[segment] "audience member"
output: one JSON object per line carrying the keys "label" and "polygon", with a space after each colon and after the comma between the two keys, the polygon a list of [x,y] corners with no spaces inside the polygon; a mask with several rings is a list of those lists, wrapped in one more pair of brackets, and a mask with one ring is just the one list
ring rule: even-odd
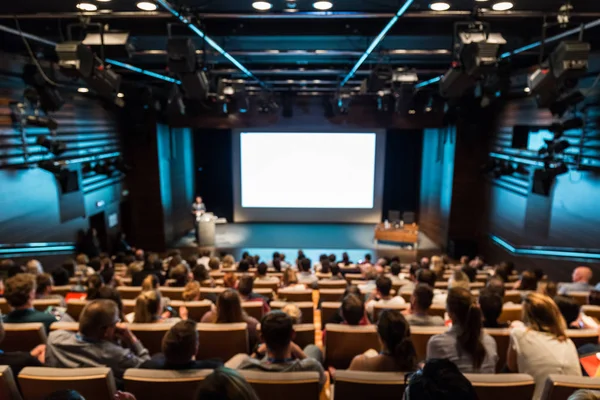
{"label": "audience member", "polygon": [[183,264],[178,264],[176,267],[172,268],[169,274],[169,277],[172,281],[169,286],[174,287],[184,287],[190,279],[190,272],[187,266]]}
{"label": "audience member", "polygon": [[199,251],[199,257],[197,260],[197,265],[202,265],[206,268],[208,268],[208,262],[209,264],[211,254],[210,250],[203,250]]}
{"label": "audience member", "polygon": [[[149,290],[141,293],[136,299],[132,322],[135,323],[174,323],[180,320],[177,318],[170,318],[170,314],[169,312],[162,314],[163,307],[162,296],[158,290]],[[130,314],[125,318],[131,319]]]}
{"label": "audience member", "polygon": [[[463,288],[469,290],[470,286],[470,282],[468,276],[463,272],[459,270],[455,270],[448,279],[448,290],[455,288]],[[448,292],[444,290],[434,289],[434,294],[433,303],[441,305],[446,303]]]}
{"label": "audience member", "polygon": [[41,274],[44,272],[43,269],[42,265],[38,260],[32,259],[27,262],[26,267],[26,272],[30,274],[35,275]]}
{"label": "audience member", "polygon": [[432,271],[428,269],[421,268],[416,272],[417,283],[423,283],[428,284],[432,289],[433,287],[434,289],[437,278],[436,274]]}
{"label": "audience member", "polygon": [[294,325],[303,323],[302,322],[302,312],[298,306],[294,303],[288,303],[280,310],[290,316]]}
{"label": "audience member", "polygon": [[97,298],[97,294],[100,288],[104,286],[104,282],[102,278],[99,274],[94,274],[89,276],[86,282],[86,300],[94,300]]}
{"label": "audience member", "polygon": [[[148,351],[125,324],[120,323],[119,312],[116,302],[108,300],[93,300],[84,307],[79,320],[79,333],[60,330],[51,332],[48,337],[45,358],[45,366],[63,368],[102,367],[107,366],[111,368],[116,380],[120,381],[126,369],[138,367],[144,362],[150,359]],[[122,347],[116,343],[117,337],[126,348]]]}
{"label": "audience member", "polygon": [[275,276],[269,276],[267,275],[268,267],[266,263],[262,262],[257,267],[257,272],[256,281],[261,282],[272,282],[279,283],[279,279]]}
{"label": "audience member", "polygon": [[[410,263],[408,282],[403,285],[400,290],[402,292],[408,292],[412,293],[414,291],[415,287],[418,282],[417,278],[417,274],[421,267],[419,263]],[[392,265],[396,264],[400,267],[400,263],[396,261],[392,261]],[[431,286],[433,288],[436,279],[434,276],[433,283]],[[427,283],[429,282],[424,282]]]}
{"label": "audience member", "polygon": [[245,275],[240,278],[238,286],[238,291],[241,297],[242,301],[253,301],[262,303],[263,307],[263,315],[269,312],[270,308],[268,304],[268,299],[261,295],[253,292],[254,278],[249,275]]}
{"label": "audience member", "polygon": [[392,307],[406,304],[406,302],[401,296],[391,296],[392,284],[392,280],[386,276],[380,276],[375,280],[376,288],[375,292],[371,294],[366,304],[366,310],[372,320],[373,320],[374,309],[375,305],[388,306]]}
{"label": "audience member", "polygon": [[94,269],[88,266],[89,262],[89,259],[87,255],[82,253],[82,254],[77,255],[76,259],[75,260],[76,264],[75,271],[75,275],[78,275],[87,276],[95,274],[95,273]]}
{"label": "audience member", "polygon": [[121,321],[126,321],[125,317],[123,313],[123,305],[120,293],[113,287],[107,286],[106,285],[99,289],[96,300],[101,300],[101,299],[114,301],[113,302],[116,304],[119,311],[119,317]]}
{"label": "audience member", "polygon": [[498,320],[502,312],[503,306],[503,298],[493,290],[485,289],[480,291],[479,300],[479,304],[483,317],[483,328],[507,328],[509,323],[499,323]]}
{"label": "audience member", "polygon": [[348,369],[351,370],[381,372],[406,372],[413,371],[416,367],[416,351],[412,342],[409,324],[399,311],[395,310],[385,310],[381,312],[377,325],[377,332],[382,348],[380,353],[373,349],[362,355],[355,356]]}
{"label": "audience member", "polygon": [[345,280],[344,276],[341,273],[340,267],[336,264],[332,264],[330,267],[330,271],[331,275],[327,280],[333,280],[337,281],[341,280]]}
{"label": "audience member", "polygon": [[343,266],[348,266],[351,264],[353,264],[349,257],[348,253],[347,252],[343,252],[342,255],[342,259],[340,263],[338,263],[342,265]]}
{"label": "audience member", "polygon": [[590,291],[593,287],[590,283],[592,276],[592,271],[589,267],[581,266],[574,269],[572,275],[572,283],[563,283],[559,285],[558,294],[563,295],[567,295],[571,292],[579,291],[584,292]]}
{"label": "audience member", "polygon": [[576,329],[581,327],[578,324],[578,320],[580,316],[580,308],[579,304],[575,302],[572,298],[564,296],[555,296],[553,299],[561,314],[565,321],[567,329]]}
{"label": "audience member", "polygon": [[489,279],[488,280],[486,284],[486,288],[488,291],[492,291],[503,299],[504,298],[505,290],[504,282],[501,278],[494,276]]}
{"label": "audience member", "polygon": [[112,268],[108,268],[102,269],[99,273],[99,274],[102,278],[106,285],[113,287],[119,286],[120,284],[119,278],[115,276],[115,272],[114,268],[110,267]]}
{"label": "audience member", "polygon": [[469,279],[469,280],[471,283],[476,281],[477,271],[478,270],[468,265],[466,266],[461,267],[460,271],[464,273]]}
{"label": "audience member", "polygon": [[200,292],[201,287],[199,283],[196,281],[190,281],[192,282],[188,282],[184,288],[182,295],[183,300],[188,302],[193,301],[199,301],[201,296],[201,290]]}
{"label": "audience member", "polygon": [[538,279],[533,271],[527,270],[522,272],[519,280],[515,284],[514,289],[522,291],[522,297],[525,298],[528,294],[537,290],[538,283]]}
{"label": "audience member", "polygon": [[223,278],[224,286],[226,288],[238,289],[237,288],[238,284],[238,280],[237,275],[233,272],[226,272]]}
{"label": "audience member", "polygon": [[35,276],[27,273],[22,273],[6,280],[4,296],[13,310],[3,317],[4,323],[29,323],[36,322],[43,323],[47,333],[51,324],[57,321],[56,317],[48,313],[39,311],[33,308],[33,302],[35,298],[36,290],[36,285]]}
{"label": "audience member", "polygon": [[249,271],[250,267],[249,256],[247,259],[243,259],[238,263],[237,270],[238,273],[246,273]]}
{"label": "audience member", "polygon": [[298,275],[298,283],[306,285],[307,287],[311,287],[316,288],[318,280],[318,277],[311,272],[311,262],[309,258],[305,258],[300,261],[300,266],[299,264],[300,272]]}
{"label": "audience member", "polygon": [[447,359],[429,359],[425,364],[423,368],[411,376],[407,385],[404,396],[405,400],[478,400],[478,397],[470,381],[465,377],[454,363]]}
{"label": "audience member", "polygon": [[141,284],[141,288],[142,292],[145,291],[157,290],[160,286],[160,282],[158,277],[154,274],[150,274],[145,277]]}
{"label": "audience member", "polygon": [[[198,360],[194,358],[198,352],[200,346],[198,333],[195,322],[191,321],[180,321],[171,327],[163,338],[161,347],[162,353],[155,354],[150,360],[144,362],[140,367],[146,369],[188,370],[189,369],[214,369],[223,365],[222,361],[214,360]],[[210,346],[210,343],[204,343],[205,346]]]}
{"label": "audience member", "polygon": [[330,274],[331,272],[331,265],[327,256],[325,256],[325,257],[321,263],[319,272],[323,274]]}
{"label": "audience member", "polygon": [[193,281],[194,280],[200,283],[205,282],[210,286],[214,283],[209,273],[209,270],[203,265],[205,264],[199,264],[192,268]]}
{"label": "audience member", "polygon": [[218,271],[220,268],[220,263],[219,259],[215,257],[211,257],[208,262],[208,267],[209,271]]}
{"label": "audience member", "polygon": [[429,315],[428,311],[431,305],[434,296],[433,289],[427,284],[420,283],[415,288],[411,297],[409,312],[404,316],[410,325],[419,326],[444,326],[444,320],[441,316]]}
{"label": "audience member", "polygon": [[[141,286],[143,281],[150,275],[156,275],[158,279],[161,275],[161,263],[159,258],[157,254],[153,253],[149,253],[147,259],[143,264],[141,271],[133,272],[131,276],[132,280],[131,285],[134,286]],[[160,282],[164,284],[164,281]]]}
{"label": "audience member", "polygon": [[47,273],[43,273],[36,276],[36,299],[55,299],[60,300],[60,306],[65,307],[66,305],[64,297],[60,295],[56,294],[52,294],[53,284],[53,279],[51,275]]}
{"label": "audience member", "polygon": [[558,286],[555,282],[551,281],[548,281],[544,282],[540,282],[538,285],[538,292],[539,292],[551,298],[553,298],[557,296],[558,292]]}
{"label": "audience member", "polygon": [[362,299],[358,295],[350,294],[345,296],[342,302],[341,309],[342,324],[353,325],[353,326],[360,325],[369,325],[369,321],[365,314],[365,305]]}
{"label": "audience member", "polygon": [[229,255],[225,255],[222,259],[221,264],[222,269],[231,269],[235,268],[235,260],[233,256],[228,254]]}
{"label": "audience member", "polygon": [[68,286],[69,284],[69,279],[70,275],[67,269],[66,269],[62,266],[61,266],[54,268],[51,272],[51,273],[54,283],[54,285],[59,286]]}
{"label": "audience member", "polygon": [[469,290],[462,288],[453,288],[448,291],[447,306],[447,311],[452,322],[452,327],[445,333],[438,335],[432,336],[427,345],[427,359],[438,358],[446,358],[456,364],[462,373],[494,373],[498,359],[496,342],[493,338],[482,330],[482,314]]}
{"label": "audience member", "polygon": [[530,293],[524,298],[523,309],[523,320],[524,326],[515,326],[510,333],[510,342],[507,357],[507,366],[510,371],[528,374],[534,377],[536,385],[533,400],[540,400],[544,384],[548,376],[552,374],[581,376],[582,372],[579,363],[578,354],[574,344],[566,335],[566,325],[558,308],[551,298],[538,293]]}
{"label": "audience member", "polygon": [[238,373],[232,369],[220,367],[216,369],[199,384],[195,399],[198,400],[260,400],[251,385]]}

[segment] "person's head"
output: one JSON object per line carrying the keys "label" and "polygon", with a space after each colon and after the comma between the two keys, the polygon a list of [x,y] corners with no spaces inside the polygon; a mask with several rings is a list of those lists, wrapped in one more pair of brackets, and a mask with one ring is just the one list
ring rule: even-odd
{"label": "person's head", "polygon": [[442,257],[440,256],[433,256],[431,257],[430,268],[436,270],[443,269],[444,266]]}
{"label": "person's head", "polygon": [[199,384],[196,394],[195,400],[259,400],[258,396],[248,382],[235,370],[223,367],[218,367]]}
{"label": "person's head", "polygon": [[448,280],[448,287],[449,289],[456,288],[460,287],[461,288],[469,289],[469,285],[470,281],[468,277],[464,272],[460,271],[454,271]]}
{"label": "person's head", "polygon": [[198,258],[196,255],[192,255],[187,258],[186,259],[185,261],[190,269],[193,270],[198,264]]}
{"label": "person's head", "polygon": [[99,274],[102,278],[105,284],[108,285],[113,285],[114,283],[114,272],[115,274],[114,268],[105,268],[99,272]]}
{"label": "person's head", "polygon": [[572,275],[572,281],[576,283],[588,283],[591,281],[592,277],[592,271],[589,267],[581,266],[576,268],[575,268]]}
{"label": "person's head", "polygon": [[497,294],[501,296],[503,299],[505,291],[504,282],[501,278],[494,276],[489,279],[486,284],[486,289],[493,291]]}
{"label": "person's head", "polygon": [[275,251],[272,255],[272,259],[275,260],[280,260],[280,253],[276,251],[276,253]]}
{"label": "person's head", "polygon": [[507,273],[508,276],[512,275],[514,273],[515,269],[515,264],[511,261],[504,261],[500,263],[499,266],[505,269]]}
{"label": "person's head", "polygon": [[417,282],[419,283],[423,283],[427,284],[433,288],[435,286],[436,278],[436,274],[432,271],[428,269],[424,268],[420,268],[417,272],[416,276],[417,278]]}
{"label": "person's head", "polygon": [[304,258],[300,260],[300,270],[303,272],[310,272],[311,268],[311,260],[307,258]]}
{"label": "person's head", "polygon": [[425,364],[423,368],[411,376],[405,391],[404,400],[477,400],[478,397],[470,381],[464,376],[453,362],[447,359],[430,359]]}
{"label": "person's head", "polygon": [[203,201],[202,197],[198,196],[196,196],[195,201],[197,203],[202,203]]}
{"label": "person's head", "polygon": [[141,285],[142,291],[147,291],[156,289],[160,286],[160,282],[158,277],[154,274],[149,274],[143,280]]}
{"label": "person's head", "polygon": [[221,262],[222,266],[224,269],[228,269],[233,268],[233,267],[235,264],[235,260],[233,256],[229,254],[228,254],[223,257]]}
{"label": "person's head", "polygon": [[193,277],[195,281],[202,282],[210,279],[210,275],[208,269],[202,264],[200,264],[195,266],[192,270]]}
{"label": "person's head", "polygon": [[43,273],[43,269],[41,264],[38,260],[32,259],[27,262],[26,267],[26,272],[33,275],[37,275]]}
{"label": "person's head", "polygon": [[479,299],[479,304],[483,317],[484,321],[492,323],[496,323],[502,312],[503,304],[503,298],[496,291],[485,289],[480,292]]}
{"label": "person's head", "polygon": [[423,268],[429,269],[430,265],[430,259],[427,257],[422,257],[420,261],[420,265],[422,269]]}
{"label": "person's head", "polygon": [[294,337],[293,320],[288,314],[278,310],[276,311],[271,311],[262,318],[261,323],[261,337],[270,351],[277,354],[286,351]]}
{"label": "person's head", "polygon": [[162,310],[162,298],[158,290],[149,290],[141,293],[136,299],[134,310],[134,323],[150,323],[155,322],[160,319],[160,314]]}
{"label": "person's head", "polygon": [[390,278],[386,276],[382,275],[375,280],[376,288],[379,294],[383,297],[387,297],[389,296],[392,289],[392,282]]}
{"label": "person's head", "polygon": [[328,258],[331,264],[334,265],[332,264],[337,264],[336,261],[336,255],[332,253],[332,254],[329,255]]}
{"label": "person's head", "polygon": [[292,268],[288,268],[284,270],[283,276],[283,280],[284,286],[287,286],[298,283],[298,281],[296,273]]}
{"label": "person's head", "polygon": [[426,284],[421,283],[416,285],[411,297],[411,309],[416,312],[423,313],[427,311],[431,306],[434,295],[432,287]]}
{"label": "person's head", "polygon": [[232,289],[227,289],[218,296],[216,306],[217,310],[215,323],[225,323],[244,322],[244,315],[241,304],[241,300],[238,292]]}
{"label": "person's head", "polygon": [[534,292],[527,295],[523,302],[523,313],[522,320],[530,329],[551,334],[561,341],[566,340],[566,323],[554,301],[549,297],[539,293]]}
{"label": "person's head", "polygon": [[459,333],[457,339],[459,345],[462,350],[471,356],[473,367],[476,371],[480,368],[486,355],[486,352],[481,340],[482,324],[482,313],[474,298],[468,289],[462,288],[453,288],[448,291],[446,308],[453,324],[457,326]]}
{"label": "person's head", "polygon": [[331,271],[332,276],[336,276],[340,275],[341,271],[339,266],[336,264],[331,264],[330,269],[330,273]]}
{"label": "person's head", "polygon": [[470,260],[469,256],[464,255],[460,257],[460,265],[464,266],[468,264]]}
{"label": "person's head", "polygon": [[182,297],[184,301],[196,301],[200,300],[201,293],[200,290],[201,286],[200,285],[197,281],[192,281],[187,283],[182,294]]}
{"label": "person's head", "polygon": [[568,297],[564,296],[554,296],[554,301],[558,308],[566,323],[567,329],[574,322],[579,318],[580,312],[580,306],[572,299]]}
{"label": "person's head", "polygon": [[357,295],[352,294],[345,297],[342,302],[341,313],[344,320],[348,325],[358,325],[363,318],[365,310],[363,300]]}
{"label": "person's head", "polygon": [[114,301],[103,299],[98,299],[88,302],[82,311],[79,320],[79,331],[84,337],[96,340],[114,340],[116,332],[116,325],[120,320],[120,313],[117,305]]}
{"label": "person's head", "polygon": [[168,365],[184,365],[192,361],[198,350],[199,344],[199,337],[195,321],[187,320],[178,322],[169,329],[162,339],[162,351]]}
{"label": "person's head", "polygon": [[104,284],[103,278],[98,274],[90,275],[87,280],[85,285],[87,294],[86,298],[92,300],[97,298],[97,292]]}
{"label": "person's head", "polygon": [[393,356],[397,366],[400,371],[410,371],[414,370],[416,363],[416,351],[412,342],[410,328],[408,323],[399,310],[383,310],[379,316],[377,326],[377,330],[380,341],[386,350]]}
{"label": "person's head", "polygon": [[224,287],[229,288],[237,288],[238,284],[238,279],[236,274],[232,272],[226,272],[223,278],[224,286]]}
{"label": "person's head", "polygon": [[343,299],[344,298],[349,295],[355,295],[359,297],[360,298],[362,298],[362,294],[360,290],[357,285],[348,285],[345,290],[343,295]]}
{"label": "person's head", "polygon": [[45,400],[85,400],[85,398],[78,392],[74,390],[62,390],[56,391],[48,395],[43,399]]}
{"label": "person's head", "polygon": [[36,276],[36,296],[45,296],[50,294],[52,290],[53,284],[53,280],[51,275],[47,273],[43,273]]}
{"label": "person's head", "polygon": [[142,249],[137,249],[134,254],[136,261],[144,261],[144,250]]}
{"label": "person's head", "polygon": [[294,303],[288,303],[280,310],[290,316],[294,325],[297,324],[301,324],[302,322],[302,313],[299,307]]}
{"label": "person's head", "polygon": [[252,293],[253,289],[254,278],[252,276],[248,275],[244,275],[239,279],[238,288],[239,294],[245,297],[250,295]]}
{"label": "person's head", "polygon": [[101,268],[101,260],[99,257],[95,257],[89,260],[88,266],[92,268],[94,271],[98,272]]}
{"label": "person's head", "polygon": [[325,258],[325,259],[321,261],[321,273],[327,274],[331,272],[331,266],[328,258]]}
{"label": "person's head", "polygon": [[220,264],[219,259],[215,257],[211,257],[208,262],[208,266],[209,270],[219,270]]}
{"label": "person's head", "polygon": [[397,276],[401,273],[402,268],[399,262],[392,262],[390,265],[390,271],[392,275]]}
{"label": "person's head", "polygon": [[507,269],[505,265],[500,265],[495,267],[494,272],[494,277],[501,278],[504,282],[508,282],[509,274]]}
{"label": "person's head", "polygon": [[538,286],[538,292],[539,292],[551,298],[552,298],[556,297],[558,290],[558,286],[556,282],[550,281],[546,281],[548,282],[541,282]]}
{"label": "person's head", "polygon": [[55,285],[58,286],[64,286],[69,284],[69,275],[68,271],[64,268],[59,266],[59,267],[53,269],[51,272],[52,277]]}
{"label": "person's head", "polygon": [[346,265],[348,265],[350,263],[349,256],[347,252],[343,252],[342,255],[342,262]]}
{"label": "person's head", "polygon": [[267,275],[268,267],[266,263],[262,262],[257,266],[257,275],[261,277],[265,277]]}
{"label": "person's head", "polygon": [[367,253],[366,255],[365,253],[364,260],[366,262],[371,263],[372,259],[372,258],[371,254]]}
{"label": "person's head", "polygon": [[11,307],[19,309],[20,308],[31,308],[34,298],[35,300],[36,286],[36,279],[34,274],[22,273],[14,276],[6,280],[4,296]]}
{"label": "person's head", "polygon": [[470,282],[476,282],[477,270],[469,266],[463,266],[462,268],[461,266],[461,271],[467,276]]}
{"label": "person's head", "polygon": [[76,261],[77,265],[88,265],[89,262],[89,258],[84,254],[80,254],[76,256]]}
{"label": "person's head", "polygon": [[177,287],[184,287],[189,279],[189,271],[187,267],[183,264],[179,264],[171,270],[169,276],[170,279],[174,280],[172,286]]}
{"label": "person's head", "polygon": [[248,272],[248,271],[250,267],[250,261],[249,263],[248,259],[242,259],[238,264],[237,271],[240,272]]}
{"label": "person's head", "polygon": [[534,272],[530,270],[527,270],[522,272],[520,279],[519,290],[528,290],[533,291],[537,290],[538,280],[537,276]]}

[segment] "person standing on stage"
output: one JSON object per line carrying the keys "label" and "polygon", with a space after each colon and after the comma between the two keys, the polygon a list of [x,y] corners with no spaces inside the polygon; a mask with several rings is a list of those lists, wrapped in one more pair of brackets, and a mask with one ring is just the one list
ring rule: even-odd
{"label": "person standing on stage", "polygon": [[194,218],[193,219],[194,228],[195,232],[195,237],[198,242],[199,242],[199,234],[197,221],[197,217],[200,215],[204,214],[206,211],[206,207],[204,203],[203,202],[202,197],[198,196],[195,199],[194,203],[192,205],[192,210],[191,212]]}

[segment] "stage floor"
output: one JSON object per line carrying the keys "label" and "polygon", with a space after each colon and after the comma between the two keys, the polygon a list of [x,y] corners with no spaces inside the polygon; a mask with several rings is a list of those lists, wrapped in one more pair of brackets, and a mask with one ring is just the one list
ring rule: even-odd
{"label": "stage floor", "polygon": [[[417,258],[417,250],[410,246],[404,246],[375,243],[373,238],[375,224],[312,224],[290,223],[230,223],[216,226],[216,244],[214,249],[219,253],[223,252],[232,253],[237,259],[246,250],[251,254],[260,256],[262,260],[270,259],[273,252],[277,251],[285,253],[288,261],[295,260],[297,249],[302,249],[309,258],[316,260],[321,253],[334,253],[340,258],[342,252],[348,252],[352,261],[356,261],[363,258],[366,253],[370,253],[376,256],[384,256],[399,255],[403,262],[411,262]],[[419,236],[418,255],[426,255],[439,252],[438,247],[422,233]],[[183,250],[197,248],[192,231],[187,236],[181,239],[175,246]]]}

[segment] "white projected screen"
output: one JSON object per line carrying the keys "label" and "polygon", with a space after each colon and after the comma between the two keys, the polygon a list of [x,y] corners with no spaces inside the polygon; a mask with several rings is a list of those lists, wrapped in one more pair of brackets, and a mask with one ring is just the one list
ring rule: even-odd
{"label": "white projected screen", "polygon": [[307,208],[370,209],[374,208],[376,141],[376,133],[272,133],[240,132],[240,145],[241,201],[242,208]]}

